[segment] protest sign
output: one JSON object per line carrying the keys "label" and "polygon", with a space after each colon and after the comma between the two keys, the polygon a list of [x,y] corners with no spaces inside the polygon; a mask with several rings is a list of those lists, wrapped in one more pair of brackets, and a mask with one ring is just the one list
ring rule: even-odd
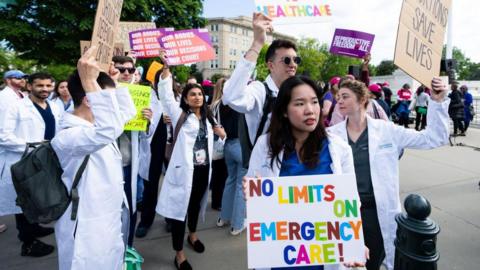
{"label": "protest sign", "polygon": [[115,37],[115,42],[118,43],[123,43],[124,45],[125,50],[126,50],[130,51],[131,49],[129,39],[129,33],[135,31],[143,29],[156,29],[156,26],[154,22],[125,22],[121,21],[118,26]]}
{"label": "protest sign", "polygon": [[100,67],[104,71],[108,71],[113,55],[115,39],[114,38],[115,34],[120,18],[123,2],[123,0],[99,0],[98,3],[91,41],[92,41],[92,46],[96,46],[95,57]]}
{"label": "protest sign", "polygon": [[211,60],[215,58],[215,52],[212,46],[209,34],[207,29],[191,29],[189,30],[183,30],[172,32],[167,32],[165,36],[159,38],[159,42],[162,48],[166,50],[167,61],[169,65],[177,65],[193,63]]}
{"label": "protest sign", "polygon": [[309,176],[275,177],[249,180],[247,194],[247,216],[248,268],[262,268],[330,264],[336,264],[346,262],[365,262],[365,248],[363,238],[363,229],[360,211],[360,201],[357,193],[355,175],[347,175],[319,175]]}
{"label": "protest sign", "polygon": [[[113,56],[124,56],[124,44],[122,43],[115,43],[114,46]],[[80,41],[81,55],[82,55],[89,49],[91,45],[91,41],[86,41],[82,40]]]}
{"label": "protest sign", "polygon": [[363,58],[366,54],[370,52],[373,42],[375,35],[363,32],[351,30],[343,29],[336,29],[334,35],[330,48],[330,52],[333,54],[343,55],[353,57],[359,58]]}
{"label": "protest sign", "polygon": [[158,39],[164,36],[167,31],[173,31],[173,28],[161,28],[157,29],[146,29],[135,31],[129,33],[129,40],[132,51],[136,58],[150,58],[159,56],[159,52],[160,46]]}
{"label": "protest sign", "polygon": [[119,84],[123,87],[127,87],[128,88],[133,101],[136,108],[137,113],[135,117],[131,120],[125,124],[124,130],[137,131],[146,131],[148,121],[143,117],[141,112],[143,108],[150,108],[150,97],[151,91],[149,86],[145,86],[132,84]]}
{"label": "protest sign", "polygon": [[427,86],[431,84],[432,77],[439,76],[440,70],[440,64],[444,40],[444,36],[447,25],[448,15],[451,5],[451,0],[422,1],[410,0],[404,0],[401,11],[397,36],[394,60],[394,64],[418,81]]}
{"label": "protest sign", "polygon": [[294,1],[288,0],[255,0],[256,11],[262,13],[273,19],[273,24],[304,24],[319,23],[329,21],[331,21],[332,15],[331,6],[324,1],[312,0],[298,0]]}
{"label": "protest sign", "polygon": [[163,65],[160,63],[156,61],[153,61],[149,67],[147,72],[146,75],[146,79],[152,83],[153,84],[155,80],[155,76],[157,72],[163,68]]}

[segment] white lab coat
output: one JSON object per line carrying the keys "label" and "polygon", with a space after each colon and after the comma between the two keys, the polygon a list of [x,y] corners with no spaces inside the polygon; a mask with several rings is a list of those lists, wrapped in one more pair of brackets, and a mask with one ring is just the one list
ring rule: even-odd
{"label": "white lab coat", "polygon": [[[269,134],[265,134],[260,136],[252,151],[252,154],[249,163],[249,169],[246,176],[253,177],[257,175],[262,176],[277,177],[280,173],[280,164],[275,161],[272,169],[271,166],[271,158],[269,152]],[[355,174],[352,152],[349,145],[336,135],[330,134],[328,136],[329,143],[328,148],[332,161],[331,168],[334,174]],[[324,270],[336,270],[346,268],[342,265],[337,264],[335,265],[325,265]],[[283,155],[283,150],[279,155],[281,162]]]}
{"label": "white lab coat", "polygon": [[74,106],[73,101],[74,100],[70,99],[69,104],[67,109],[65,111],[65,106],[62,99],[59,97],[55,97],[57,98],[53,98],[52,100],[61,111],[62,112],[67,112],[72,113],[74,110]]}
{"label": "white lab coat", "polygon": [[121,221],[122,205],[124,197],[121,155],[115,140],[123,132],[124,124],[136,114],[134,105],[127,88],[125,88],[116,90],[102,90],[86,94],[95,120],[93,124],[68,112],[64,114],[60,124],[62,129],[52,141],[52,146],[58,157],[64,172],[61,178],[70,191],[76,173],[86,155],[91,154],[88,163],[78,184],[79,202],[76,220],[71,221],[71,204],[55,225],[55,233],[58,250],[59,270],[107,269],[118,270],[122,269],[124,254],[124,244],[121,231],[122,225]]}
{"label": "white lab coat", "polygon": [[[449,129],[448,106],[450,101],[446,100],[441,103],[430,101],[428,109],[427,118],[428,125],[426,129],[420,132],[402,127],[388,121],[373,119],[367,115],[369,154],[371,177],[375,198],[378,217],[385,248],[387,269],[393,269],[394,257],[395,250],[394,243],[397,225],[395,221],[395,215],[401,212],[401,205],[399,195],[399,163],[398,159],[400,151],[405,148],[420,149],[430,149],[444,145],[448,143]],[[329,128],[328,131],[338,135],[348,143],[348,138],[346,126],[346,121],[342,122]]]}
{"label": "white lab coat", "polygon": [[[13,185],[10,169],[11,165],[19,161],[26,147],[26,143],[39,142],[44,141],[45,127],[45,122],[40,114],[33,104],[30,98],[26,97],[25,98],[16,100],[12,99],[10,105],[4,104],[5,106],[0,115],[1,119],[0,130],[0,206],[0,216],[21,213],[21,209],[17,206],[15,202],[17,195]],[[61,113],[53,103],[47,100],[56,121],[56,128],[58,131],[58,123]]]}
{"label": "white lab coat", "polygon": [[[151,150],[150,145],[154,134],[159,124],[163,112],[163,108],[160,101],[152,88],[151,94],[151,98],[150,105],[153,115],[148,128],[147,132],[140,132],[139,137],[139,161],[138,173],[141,178],[148,181],[151,158]],[[162,164],[157,164],[157,166],[162,166]]]}
{"label": "white lab coat", "polygon": [[[254,81],[249,83],[250,78],[254,71],[256,63],[248,61],[243,57],[238,63],[230,78],[226,81],[223,92],[222,100],[224,105],[227,105],[234,110],[245,115],[250,141],[254,142],[257,131],[261,120],[266,94],[266,90],[264,84],[259,81]],[[279,90],[272,78],[269,74],[265,81],[271,91],[273,96],[276,97]],[[270,124],[270,115],[269,115],[262,134],[266,132]]]}
{"label": "white lab coat", "polygon": [[[191,192],[194,168],[193,161],[193,149],[200,126],[199,121],[195,114],[190,113],[179,132],[165,176],[157,204],[156,211],[161,215],[168,218],[184,221],[186,216]],[[172,81],[171,76],[163,80],[160,80],[158,85],[160,100],[166,113],[170,116],[173,126],[175,127],[181,115],[182,111],[177,100],[175,100],[172,88]],[[207,129],[209,167],[210,165],[208,182],[210,183],[213,145],[213,130],[211,125],[207,119],[206,123]],[[202,199],[200,213],[203,220],[207,204],[208,190],[207,189]]]}

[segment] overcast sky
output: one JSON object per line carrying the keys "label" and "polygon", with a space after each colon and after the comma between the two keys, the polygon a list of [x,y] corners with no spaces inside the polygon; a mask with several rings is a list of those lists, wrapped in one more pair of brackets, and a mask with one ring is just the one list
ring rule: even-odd
{"label": "overcast sky", "polygon": [[[275,27],[276,31],[298,37],[302,36],[313,37],[325,43],[330,44],[335,28],[343,28],[367,32],[375,35],[375,40],[372,49],[372,63],[377,64],[384,59],[393,60],[398,23],[402,0],[327,0],[319,2],[331,5],[333,21],[329,23]],[[480,62],[480,0],[452,0],[453,10],[453,45],[461,49],[465,55],[475,62]],[[233,17],[241,15],[251,16],[255,9],[254,0],[204,0],[204,14],[207,18],[212,17]]]}

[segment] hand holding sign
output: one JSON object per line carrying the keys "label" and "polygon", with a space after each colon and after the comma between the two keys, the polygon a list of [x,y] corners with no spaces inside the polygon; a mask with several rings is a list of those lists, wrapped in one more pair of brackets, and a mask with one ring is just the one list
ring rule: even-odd
{"label": "hand holding sign", "polygon": [[114,62],[111,62],[110,66],[109,67],[109,75],[115,83],[116,86],[118,83],[118,79],[120,75],[120,71],[114,66]]}
{"label": "hand holding sign", "polygon": [[261,49],[266,42],[266,33],[269,32],[273,32],[273,30],[272,19],[262,13],[255,12],[253,15],[253,23],[254,41],[254,45],[257,45]]}
{"label": "hand holding sign", "polygon": [[85,92],[94,92],[101,89],[97,82],[98,77],[100,72],[100,68],[94,56],[97,49],[96,46],[92,46],[86,51],[78,61],[77,68],[81,82]]}
{"label": "hand holding sign", "polygon": [[442,102],[445,98],[445,97],[447,90],[445,85],[441,79],[437,77],[434,77],[432,80],[431,84],[432,88],[431,99],[437,102]]}

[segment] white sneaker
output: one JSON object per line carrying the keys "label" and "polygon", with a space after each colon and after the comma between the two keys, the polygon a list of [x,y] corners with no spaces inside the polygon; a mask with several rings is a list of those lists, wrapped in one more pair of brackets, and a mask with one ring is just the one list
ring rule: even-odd
{"label": "white sneaker", "polygon": [[217,220],[216,225],[218,227],[222,227],[226,225],[226,222],[219,217]]}
{"label": "white sneaker", "polygon": [[231,235],[236,236],[240,234],[246,229],[246,225],[244,223],[243,227],[237,230],[236,230],[233,228],[232,227],[230,231]]}

